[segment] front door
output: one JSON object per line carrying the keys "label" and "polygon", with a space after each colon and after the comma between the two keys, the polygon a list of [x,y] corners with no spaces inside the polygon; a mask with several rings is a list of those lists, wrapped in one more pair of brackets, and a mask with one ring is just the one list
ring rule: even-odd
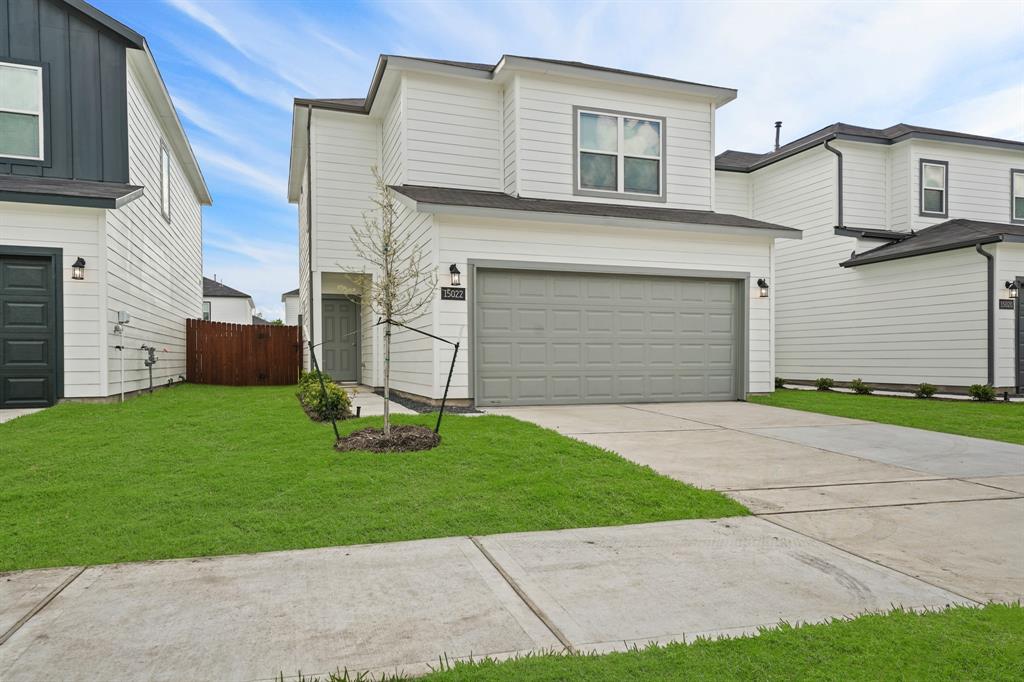
{"label": "front door", "polygon": [[322,319],[323,333],[322,358],[324,371],[336,381],[357,381],[359,377],[359,326],[358,303],[348,298],[324,296],[322,306]]}
{"label": "front door", "polygon": [[0,408],[26,408],[51,406],[57,399],[58,369],[58,317],[54,260],[48,256],[0,255]]}

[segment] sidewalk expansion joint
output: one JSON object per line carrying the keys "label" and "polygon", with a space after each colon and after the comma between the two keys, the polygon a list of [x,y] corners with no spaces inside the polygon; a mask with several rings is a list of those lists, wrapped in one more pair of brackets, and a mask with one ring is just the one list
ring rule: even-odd
{"label": "sidewalk expansion joint", "polygon": [[540,620],[569,653],[576,653],[570,641],[558,627],[529,596],[513,577],[508,573],[475,536],[468,536],[471,541],[536,617]]}
{"label": "sidewalk expansion joint", "polygon": [[1022,499],[1024,495],[1012,494],[1001,497],[992,497],[921,501],[871,504],[836,507],[825,507],[821,508],[788,510],[761,512],[755,512],[754,515],[759,517],[811,513],[819,513],[835,511],[846,511],[862,509],[870,509],[919,506],[937,504],[946,504],[976,502],[989,502]]}
{"label": "sidewalk expansion joint", "polygon": [[88,567],[81,567],[44,597],[39,603],[10,627],[7,631],[0,635],[0,647],[31,619],[42,610],[68,586],[85,571]]}

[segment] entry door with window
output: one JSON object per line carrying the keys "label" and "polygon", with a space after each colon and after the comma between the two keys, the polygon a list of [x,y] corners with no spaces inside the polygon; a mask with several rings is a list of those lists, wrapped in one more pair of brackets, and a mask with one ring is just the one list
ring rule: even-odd
{"label": "entry door with window", "polygon": [[53,404],[57,398],[58,346],[58,331],[55,288],[54,263],[50,257],[38,257],[11,255],[0,255],[0,408],[20,408],[43,407]]}
{"label": "entry door with window", "polygon": [[336,381],[358,381],[360,361],[359,352],[359,328],[358,303],[350,299],[342,297],[325,297],[322,306],[323,343],[321,347],[323,370]]}

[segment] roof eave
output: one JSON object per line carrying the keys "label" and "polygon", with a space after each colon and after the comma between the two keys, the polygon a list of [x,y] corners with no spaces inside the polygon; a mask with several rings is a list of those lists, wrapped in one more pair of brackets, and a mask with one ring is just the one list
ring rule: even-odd
{"label": "roof eave", "polygon": [[1014,235],[996,234],[936,246],[904,254],[882,254],[872,257],[855,257],[842,262],[840,266],[845,268],[898,260],[939,253],[988,244],[1005,242],[1016,243],[1024,243],[1024,237]]}

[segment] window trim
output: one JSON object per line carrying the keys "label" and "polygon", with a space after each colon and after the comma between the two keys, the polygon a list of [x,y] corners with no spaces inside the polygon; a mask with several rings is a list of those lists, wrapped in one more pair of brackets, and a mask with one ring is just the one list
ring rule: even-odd
{"label": "window trim", "polygon": [[[49,95],[49,64],[42,62],[25,60],[8,57],[0,57],[0,65],[8,65],[16,67],[31,68],[38,70],[40,75],[39,81],[41,109],[39,113],[40,157],[30,157],[0,154],[0,163],[8,163],[14,165],[45,166],[51,166],[50,156]],[[6,112],[37,115],[31,112],[17,110],[1,109]]]}
{"label": "window trim", "polygon": [[1010,168],[1010,222],[1016,224],[1024,224],[1024,215],[1016,218],[1015,211],[1015,207],[1014,180],[1016,175],[1020,175],[1021,179],[1021,188],[1024,193],[1024,168]]}
{"label": "window trim", "polygon": [[[169,223],[171,222],[171,185],[170,181],[171,169],[171,154],[165,142],[161,139],[160,144],[159,167],[160,171],[159,204],[160,215]],[[166,207],[166,213],[164,206],[164,187],[165,179],[167,184]],[[165,176],[164,157],[166,156],[167,160],[166,179]]]}
{"label": "window trim", "polygon": [[[621,199],[665,203],[667,199],[667,130],[666,117],[586,106],[574,105],[572,109],[572,124],[573,146],[572,172],[573,194],[579,196],[612,199]],[[659,122],[661,135],[659,191],[659,195],[613,190],[600,190],[580,187],[580,113],[612,115],[622,118],[626,117]],[[624,149],[616,152],[617,161],[628,156]],[[624,184],[622,169],[618,168],[617,179]]]}
{"label": "window trim", "polygon": [[207,300],[202,301],[202,319],[205,321],[212,321],[212,302]]}
{"label": "window trim", "polygon": [[[919,173],[918,192],[919,216],[926,217],[948,218],[949,210],[949,165],[948,161],[919,158]],[[927,165],[938,166],[943,166],[943,210],[940,212],[926,211],[924,207],[924,167]]]}

